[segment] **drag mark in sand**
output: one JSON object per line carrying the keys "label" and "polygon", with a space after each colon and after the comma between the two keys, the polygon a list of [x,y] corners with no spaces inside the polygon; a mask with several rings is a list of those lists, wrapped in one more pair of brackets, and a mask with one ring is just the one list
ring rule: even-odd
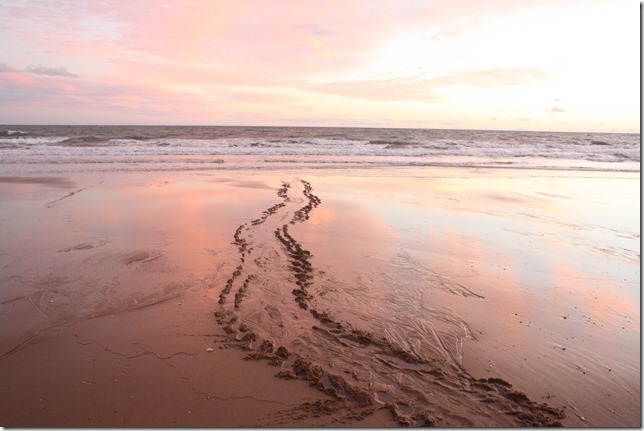
{"label": "drag mark in sand", "polygon": [[[333,317],[337,310],[320,309],[316,296],[316,280],[323,274],[315,270],[313,256],[291,233],[290,227],[308,220],[311,212],[322,203],[309,182],[300,180],[292,184],[284,182],[277,194],[281,201],[264,211],[261,217],[238,227],[233,237],[240,255],[240,261],[220,294],[216,320],[230,336],[221,347],[235,347],[248,351],[247,360],[264,360],[279,368],[276,378],[304,380],[333,398],[332,402],[317,406],[303,404],[294,411],[284,411],[279,420],[289,423],[313,414],[335,414],[339,411],[359,411],[363,418],[385,408],[400,425],[411,426],[429,425],[446,426],[507,426],[558,425],[564,416],[563,410],[532,401],[523,393],[515,390],[509,382],[499,378],[477,379],[470,375],[451,354],[438,333],[432,328],[424,330],[438,339],[436,343],[445,352],[430,357],[408,350],[386,336],[355,328],[350,324]],[[295,197],[293,189],[299,189],[303,197]],[[236,285],[234,301],[228,300]]]}
{"label": "drag mark in sand", "polygon": [[87,189],[87,187],[81,189],[74,191],[73,191],[66,195],[60,198],[47,203],[47,204],[44,205],[48,208],[49,208],[54,204],[63,200],[71,197],[78,193],[79,193]]}
{"label": "drag mark in sand", "polygon": [[[45,204],[45,207],[50,208],[51,208],[54,204],[69,198],[75,195],[92,187],[94,186],[89,186],[73,191],[62,197],[54,200]],[[103,182],[101,181],[96,185],[100,186]]]}

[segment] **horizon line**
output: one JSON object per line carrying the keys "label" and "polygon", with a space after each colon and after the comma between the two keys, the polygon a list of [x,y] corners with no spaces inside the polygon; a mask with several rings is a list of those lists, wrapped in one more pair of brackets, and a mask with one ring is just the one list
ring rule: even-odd
{"label": "horizon line", "polygon": [[75,127],[224,127],[247,128],[283,128],[338,129],[364,129],[417,130],[451,130],[474,131],[499,132],[521,132],[544,133],[582,133],[605,134],[634,134],[641,135],[641,131],[602,131],[588,131],[590,130],[576,131],[546,130],[522,129],[496,129],[474,128],[410,127],[360,126],[318,126],[286,125],[240,125],[186,124],[89,124],[91,123],[83,124],[37,123],[30,124],[24,123],[2,123],[1,126],[29,126],[27,127],[40,126]]}

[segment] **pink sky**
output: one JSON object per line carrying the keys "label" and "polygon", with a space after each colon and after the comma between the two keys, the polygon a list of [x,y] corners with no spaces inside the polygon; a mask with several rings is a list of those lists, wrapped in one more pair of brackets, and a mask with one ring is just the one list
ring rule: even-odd
{"label": "pink sky", "polygon": [[0,2],[0,124],[175,124],[349,126],[601,131],[639,132],[639,13],[639,2],[632,0],[351,0],[257,0],[93,1],[89,0],[15,1]]}

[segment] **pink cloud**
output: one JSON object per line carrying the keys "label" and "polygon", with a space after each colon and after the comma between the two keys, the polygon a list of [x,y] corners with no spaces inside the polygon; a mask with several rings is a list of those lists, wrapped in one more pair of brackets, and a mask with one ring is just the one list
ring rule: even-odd
{"label": "pink cloud", "polygon": [[22,6],[5,6],[4,21],[10,24],[11,35],[42,51],[94,65],[93,76],[119,75],[129,82],[150,80],[160,85],[181,83],[194,85],[220,83],[247,85],[287,85],[299,87],[310,84],[311,78],[323,72],[327,74],[340,73],[360,67],[372,53],[391,37],[413,30],[430,30],[439,35],[451,31],[460,24],[482,21],[487,17],[541,5],[562,4],[562,0],[517,1],[507,0],[490,0],[485,2],[458,0],[433,2],[384,0],[368,2],[335,0],[285,1],[267,2],[263,0],[219,1],[187,0],[160,1],[152,3],[140,0],[109,2],[87,0],[80,2],[35,2]]}
{"label": "pink cloud", "polygon": [[42,108],[58,109],[63,108],[78,108],[91,110],[95,109],[119,111],[128,110],[134,113],[151,113],[182,112],[189,115],[201,110],[206,112],[209,106],[206,100],[196,98],[182,99],[175,93],[154,87],[148,87],[137,85],[128,86],[118,82],[91,82],[70,78],[53,78],[46,76],[36,75],[21,71],[6,71],[0,73],[0,88],[2,92],[0,96],[0,104],[14,107],[31,106],[35,104]]}
{"label": "pink cloud", "polygon": [[317,91],[377,101],[435,101],[444,100],[439,90],[455,86],[466,86],[484,88],[489,88],[513,86],[528,84],[549,79],[549,75],[537,68],[508,68],[501,69],[461,72],[442,77],[430,79],[398,78],[364,81],[335,82],[313,86],[308,89],[312,91]]}
{"label": "pink cloud", "polygon": [[272,105],[284,105],[292,103],[297,103],[302,101],[302,97],[282,94],[273,94],[251,93],[236,93],[231,96],[231,100],[248,103],[252,103]]}
{"label": "pink cloud", "polygon": [[26,70],[31,73],[40,75],[55,76],[69,77],[74,78],[78,78],[78,75],[67,70],[66,68],[62,67],[33,66],[29,66]]}
{"label": "pink cloud", "polygon": [[[371,3],[367,6],[358,2],[324,1],[300,2],[230,1],[206,2],[197,0],[154,2],[135,1],[108,3],[95,1],[62,3],[59,8],[45,3],[8,7],[7,20],[13,22],[13,31],[20,34],[20,38],[44,51],[75,58],[98,59],[100,63],[107,63],[111,73],[122,73],[132,79],[132,73],[155,67],[163,69],[164,60],[172,68],[199,69],[209,63],[222,64],[221,70],[211,72],[210,79],[248,83],[279,83],[305,80],[307,74],[344,69],[359,65],[365,53],[377,47],[380,40],[404,28],[410,18],[409,6],[401,7],[400,2],[389,0]],[[56,28],[52,38],[37,29]],[[88,23],[93,23],[95,28],[88,28]],[[165,76],[169,80],[177,77]]]}
{"label": "pink cloud", "polygon": [[[468,62],[453,62],[451,50],[433,51],[436,44],[471,36],[476,30],[542,9],[567,12],[591,7],[574,0],[438,0],[375,0],[371,1],[317,0],[161,0],[152,3],[144,0],[111,1],[99,0],[34,0],[27,2],[0,2],[0,26],[3,30],[0,45],[6,64],[0,64],[0,101],[9,112],[12,104],[55,110],[63,107],[138,115],[159,114],[159,123],[174,118],[193,118],[195,122],[217,123],[222,118],[232,121],[241,118],[288,118],[296,122],[302,119],[284,110],[263,116],[262,107],[306,106],[312,108],[312,115],[343,121],[333,109],[336,94],[355,99],[351,103],[368,108],[356,115],[380,115],[381,105],[367,103],[404,101],[437,102],[445,100],[447,88],[494,88],[550,82],[551,77],[538,67],[547,65],[543,62],[515,64],[511,55],[498,57],[498,64],[477,59],[478,52],[466,51],[477,42],[467,39],[462,54]],[[409,55],[400,56],[401,62],[411,59],[406,67],[396,63],[396,52],[389,56],[387,49],[405,51],[406,44],[395,45],[403,35],[416,43]],[[611,5],[619,0],[595,0],[590,4]],[[420,65],[414,63],[415,55],[428,60]],[[489,52],[502,52],[502,48],[491,46]],[[543,104],[537,110],[545,116]],[[467,63],[472,71],[460,67]]]}

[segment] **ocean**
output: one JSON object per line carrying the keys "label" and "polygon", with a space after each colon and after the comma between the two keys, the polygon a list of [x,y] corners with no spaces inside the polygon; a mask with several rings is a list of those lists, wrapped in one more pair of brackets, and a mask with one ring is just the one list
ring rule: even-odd
{"label": "ocean", "polygon": [[183,171],[251,169],[255,170],[408,167],[514,168],[538,170],[560,170],[626,172],[640,172],[640,134],[626,134],[416,129],[264,127],[157,126],[0,126],[0,163],[4,174],[22,174],[131,171]]}

